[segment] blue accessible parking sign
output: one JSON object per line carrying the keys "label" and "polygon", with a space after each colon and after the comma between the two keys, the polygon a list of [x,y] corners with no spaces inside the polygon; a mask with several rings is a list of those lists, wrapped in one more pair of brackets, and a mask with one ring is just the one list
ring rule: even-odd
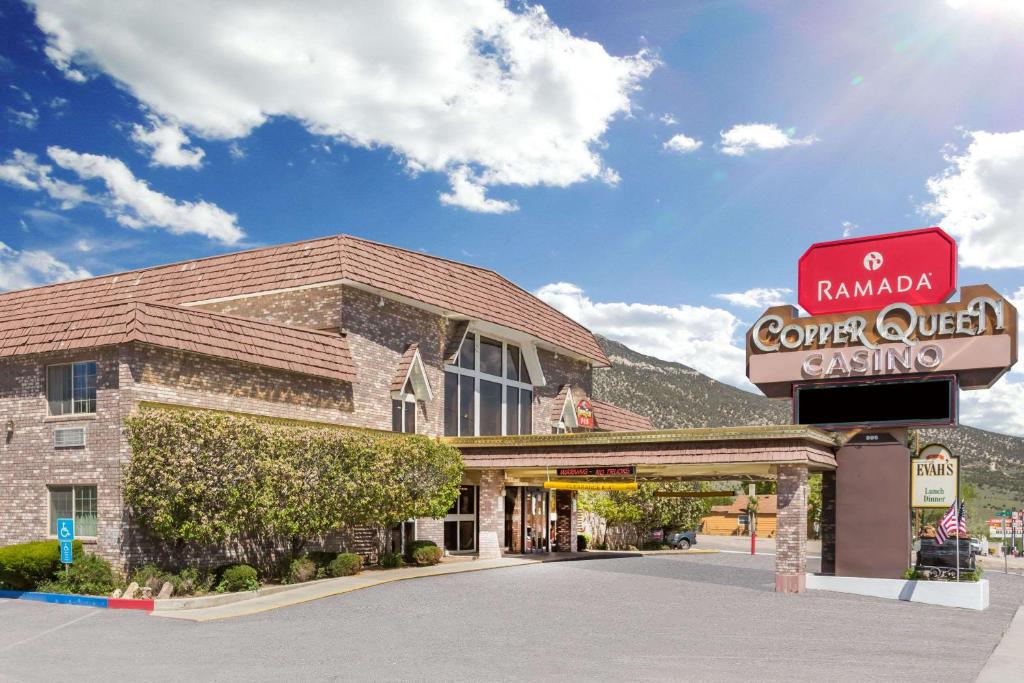
{"label": "blue accessible parking sign", "polygon": [[75,537],[74,530],[74,518],[57,518],[57,536],[60,543],[60,562],[64,564],[71,564],[73,561],[73,548],[72,543]]}

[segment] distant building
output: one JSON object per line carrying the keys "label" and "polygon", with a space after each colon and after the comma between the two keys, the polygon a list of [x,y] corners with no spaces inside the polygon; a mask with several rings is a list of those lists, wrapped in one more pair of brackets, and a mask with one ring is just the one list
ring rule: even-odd
{"label": "distant building", "polygon": [[[702,518],[701,533],[708,535],[728,536],[733,535],[748,535],[750,531],[748,509],[750,496],[740,495],[730,505],[712,506],[710,514]],[[757,495],[756,532],[760,537],[774,537],[776,532],[777,518],[777,496],[772,494]]]}

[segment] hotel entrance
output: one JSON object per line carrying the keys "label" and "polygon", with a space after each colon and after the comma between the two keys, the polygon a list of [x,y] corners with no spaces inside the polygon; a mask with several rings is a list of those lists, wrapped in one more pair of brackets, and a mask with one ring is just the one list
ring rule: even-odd
{"label": "hotel entrance", "polygon": [[460,487],[459,496],[448,512],[444,519],[444,549],[450,553],[474,553],[477,548],[477,530],[478,486],[464,485]]}

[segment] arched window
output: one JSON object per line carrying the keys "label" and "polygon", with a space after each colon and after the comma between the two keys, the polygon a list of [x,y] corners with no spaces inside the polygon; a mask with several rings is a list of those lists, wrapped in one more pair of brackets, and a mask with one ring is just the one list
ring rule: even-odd
{"label": "arched window", "polygon": [[533,386],[525,355],[519,346],[468,331],[463,339],[457,355],[451,364],[445,366],[445,434],[449,436],[480,436],[532,434]]}

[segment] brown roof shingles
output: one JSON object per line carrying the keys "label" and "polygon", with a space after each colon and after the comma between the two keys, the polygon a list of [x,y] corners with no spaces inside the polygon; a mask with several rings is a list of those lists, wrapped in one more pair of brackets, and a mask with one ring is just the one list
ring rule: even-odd
{"label": "brown roof shingles", "polygon": [[178,263],[83,280],[0,294],[0,317],[8,319],[137,301],[175,305],[344,280],[413,299],[455,314],[488,321],[521,331],[607,366],[608,360],[590,331],[491,270],[484,269],[354,237],[342,235]]}
{"label": "brown roof shingles", "polygon": [[595,420],[595,430],[616,432],[625,431],[653,431],[655,427],[650,419],[646,417],[625,409],[603,401],[591,399]]}
{"label": "brown roof shingles", "polygon": [[412,343],[406,350],[400,358],[396,374],[391,383],[391,390],[398,392],[402,391],[409,375],[410,369],[418,349],[418,343]]}
{"label": "brown roof shingles", "polygon": [[87,348],[136,342],[349,382],[355,381],[355,369],[345,338],[336,335],[280,325],[264,321],[146,302],[126,302],[65,311],[60,314],[44,314],[33,317],[22,317],[0,323],[0,357]]}

